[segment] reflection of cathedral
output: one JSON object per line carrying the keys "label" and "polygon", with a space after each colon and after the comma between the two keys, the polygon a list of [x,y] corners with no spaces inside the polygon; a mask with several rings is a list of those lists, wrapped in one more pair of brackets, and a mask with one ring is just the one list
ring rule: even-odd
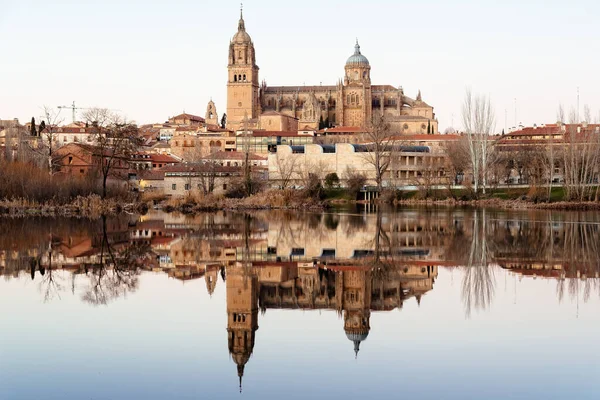
{"label": "reflection of cathedral", "polygon": [[264,311],[268,309],[311,310],[321,309],[335,311],[343,315],[343,325],[346,336],[353,344],[354,353],[357,357],[361,343],[367,339],[370,329],[370,321],[371,311],[389,311],[403,306],[404,301],[413,296],[420,305],[421,295],[432,289],[438,272],[435,266],[420,267],[388,264],[380,270],[375,270],[362,264],[333,261],[329,264],[283,263],[254,263],[250,264],[238,263],[226,268],[228,331],[229,352],[237,365],[240,385],[245,366],[252,354],[255,341],[255,333],[258,328],[258,308]]}
{"label": "reflection of cathedral", "polygon": [[[397,132],[412,134],[437,133],[437,121],[432,107],[423,101],[420,91],[415,100],[404,94],[402,87],[396,88],[390,85],[372,85],[370,76],[371,68],[369,61],[362,53],[357,40],[353,54],[346,60],[344,77],[336,85],[326,86],[267,86],[266,82],[259,83],[259,68],[256,64],[256,56],[254,44],[246,30],[244,18],[240,16],[237,33],[232,38],[229,49],[227,96],[227,121],[229,129],[237,130],[242,128],[244,118],[248,118],[248,128],[255,129],[277,130],[284,126],[289,130],[290,123],[285,121],[291,118],[297,121],[298,130],[317,130],[320,122],[333,126],[368,127],[373,115],[385,115],[387,120]],[[282,121],[273,121],[278,118]]]}

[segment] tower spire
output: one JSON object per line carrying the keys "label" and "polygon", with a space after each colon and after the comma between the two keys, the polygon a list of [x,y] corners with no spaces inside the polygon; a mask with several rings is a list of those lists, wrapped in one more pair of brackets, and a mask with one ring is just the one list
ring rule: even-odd
{"label": "tower spire", "polygon": [[238,26],[238,31],[245,31],[245,23],[243,17],[243,3],[240,3],[240,18]]}

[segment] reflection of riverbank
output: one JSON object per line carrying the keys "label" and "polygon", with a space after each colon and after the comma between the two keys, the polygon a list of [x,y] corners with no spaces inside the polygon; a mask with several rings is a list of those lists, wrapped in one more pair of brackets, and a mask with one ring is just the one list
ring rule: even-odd
{"label": "reflection of riverbank", "polygon": [[516,212],[511,211],[430,209],[393,212],[334,214],[279,212],[236,213],[222,212],[188,216],[153,212],[140,218],[109,218],[103,221],[37,219],[33,220],[5,220],[5,230],[0,235],[0,272],[7,277],[64,269],[80,274],[96,270],[110,270],[117,262],[125,267],[134,253],[137,257],[134,267],[142,270],[163,271],[173,278],[184,280],[203,278],[209,271],[225,269],[241,263],[264,267],[288,266],[328,270],[351,268],[378,270],[387,267],[420,271],[440,267],[485,267],[496,264],[525,276],[559,279],[598,279],[600,260],[600,213],[553,213],[540,211]]}

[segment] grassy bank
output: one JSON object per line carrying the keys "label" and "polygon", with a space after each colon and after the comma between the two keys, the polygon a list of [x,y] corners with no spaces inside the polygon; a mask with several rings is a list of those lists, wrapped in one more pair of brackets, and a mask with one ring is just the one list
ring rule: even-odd
{"label": "grassy bank", "polygon": [[257,210],[280,209],[305,209],[322,210],[328,207],[326,203],[318,198],[308,197],[304,195],[301,191],[291,190],[268,190],[245,198],[227,198],[223,196],[213,195],[200,196],[191,194],[183,198],[171,199],[165,201],[159,205],[163,210],[168,212],[177,211],[185,213],[190,213],[223,210]]}
{"label": "grassy bank", "polygon": [[50,200],[45,202],[38,202],[24,199],[0,200],[0,216],[21,217],[39,216],[52,217],[58,216],[63,217],[81,217],[94,219],[104,215],[116,215],[125,211],[130,212],[135,212],[140,205],[136,203],[126,203],[116,198],[104,199],[97,195],[89,195],[87,196],[79,196],[68,202],[59,202]]}

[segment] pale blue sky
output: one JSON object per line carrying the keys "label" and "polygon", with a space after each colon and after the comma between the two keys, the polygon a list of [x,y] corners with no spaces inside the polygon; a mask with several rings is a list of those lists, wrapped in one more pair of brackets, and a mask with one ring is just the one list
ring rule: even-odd
{"label": "pale blue sky", "polygon": [[[364,54],[371,62],[373,84],[402,85],[408,95],[414,96],[421,88],[424,100],[434,106],[442,130],[452,124],[460,128],[460,109],[465,87],[490,95],[496,108],[498,131],[503,128],[507,109],[508,126],[515,125],[514,98],[517,98],[517,120],[527,125],[554,122],[559,101],[568,107],[576,105],[578,85],[581,93],[581,110],[587,102],[596,116],[600,108],[600,79],[597,72],[600,54],[600,2],[586,0],[562,1],[550,0],[460,1],[329,1],[305,0],[301,2],[247,0],[244,6],[246,26],[255,44],[261,80],[266,79],[269,85],[334,84],[342,76],[345,60],[353,51],[354,39],[358,37]],[[2,49],[0,68],[0,119],[19,117],[23,122],[41,114],[42,105],[70,104],[74,100],[81,106],[97,106],[118,109],[139,123],[158,122],[183,111],[204,115],[207,103],[212,96],[220,115],[225,110],[227,53],[229,40],[237,28],[240,1],[84,1],[0,0],[0,42]],[[63,112],[64,122],[70,122],[70,112]]]}

